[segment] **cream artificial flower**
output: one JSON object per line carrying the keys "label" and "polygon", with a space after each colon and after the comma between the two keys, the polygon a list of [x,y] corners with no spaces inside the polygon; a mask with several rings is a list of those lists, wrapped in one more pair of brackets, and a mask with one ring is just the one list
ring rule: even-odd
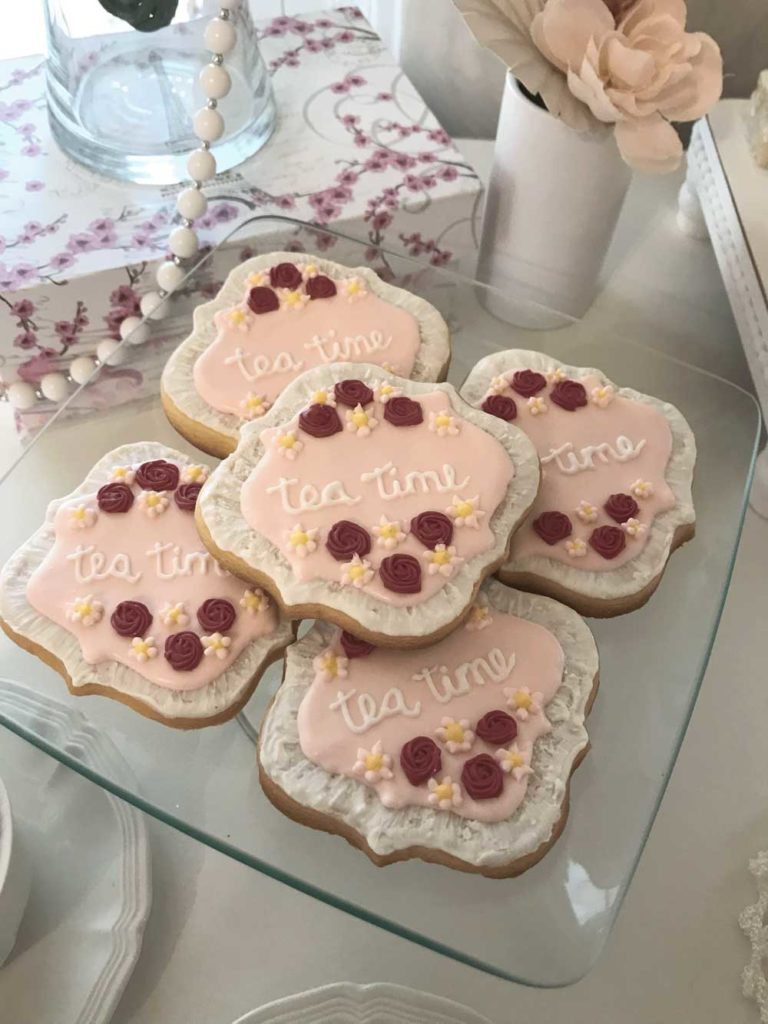
{"label": "cream artificial flower", "polygon": [[604,409],[608,407],[615,397],[615,388],[609,384],[597,386],[592,389],[590,395],[592,403],[599,408]]}
{"label": "cream artificial flower", "polygon": [[503,692],[507,699],[507,705],[513,710],[515,717],[524,722],[531,716],[541,712],[543,703],[543,694],[538,691],[531,691],[528,686],[504,688]]}
{"label": "cream artificial flower", "polygon": [[436,412],[429,412],[428,429],[436,434],[440,437],[458,435],[460,431],[460,425],[456,418],[446,410]]}
{"label": "cream artificial flower", "polygon": [[323,683],[330,682],[337,678],[342,679],[346,678],[348,674],[348,658],[329,646],[312,660],[317,680]]}
{"label": "cream artificial flower", "polygon": [[338,281],[338,289],[342,296],[350,302],[356,302],[363,298],[368,294],[365,282],[361,277],[352,277]]}
{"label": "cream artificial flower", "polygon": [[102,603],[90,594],[84,597],[76,597],[69,605],[67,609],[67,618],[71,621],[86,627],[90,627],[99,623],[103,616],[104,608]]}
{"label": "cream artificial flower", "polygon": [[654,495],[654,488],[652,483],[641,479],[638,479],[633,482],[630,488],[631,493],[638,499],[646,499]]}
{"label": "cream artificial flower", "polygon": [[280,455],[292,462],[298,455],[303,449],[304,444],[299,438],[295,431],[288,431],[276,437],[275,445]]}
{"label": "cream artificial flower", "polygon": [[239,605],[251,615],[262,612],[269,607],[270,600],[267,594],[259,588],[248,588],[244,592],[239,601]]}
{"label": "cream artificial flower", "polygon": [[466,526],[475,529],[479,528],[480,521],[486,514],[479,506],[479,495],[469,498],[462,498],[453,494],[451,506],[446,510],[448,515],[452,518],[456,527]]}
{"label": "cream artificial flower", "polygon": [[392,757],[382,752],[382,743],[379,739],[369,751],[358,747],[356,761],[353,768],[354,774],[361,775],[368,784],[375,784],[382,780],[389,780],[394,776],[391,769]]}
{"label": "cream artificial flower", "polygon": [[549,407],[541,396],[531,396],[526,403],[526,407],[529,413],[534,417],[545,414],[548,410]]}
{"label": "cream artificial flower", "polygon": [[227,322],[230,327],[241,332],[245,332],[249,329],[251,318],[249,311],[241,307],[236,307],[227,314]]}
{"label": "cream artificial flower", "polygon": [[167,492],[161,491],[141,491],[138,497],[138,507],[150,518],[155,518],[163,514],[169,508],[170,500]]}
{"label": "cream artificial flower", "polygon": [[442,810],[450,810],[462,803],[462,796],[460,787],[457,783],[453,783],[451,777],[446,775],[438,783],[433,777],[428,780],[428,803]]}
{"label": "cream artificial flower", "polygon": [[440,727],[436,729],[435,733],[438,738],[445,746],[449,753],[454,754],[460,752],[465,752],[472,748],[475,738],[475,734],[470,728],[470,723],[468,719],[456,720],[450,717],[442,717]]}
{"label": "cream artificial flower", "polygon": [[219,660],[223,660],[229,656],[231,643],[231,638],[217,631],[210,635],[205,635],[200,638],[204,649],[204,656],[209,657],[214,657]]}
{"label": "cream artificial flower", "polygon": [[346,429],[360,437],[368,437],[378,424],[378,420],[371,415],[359,404],[354,409],[346,411]]}
{"label": "cream artificial flower", "polygon": [[312,553],[317,549],[317,540],[318,528],[304,529],[301,524],[297,524],[287,533],[287,547],[289,551],[303,558]]}
{"label": "cream artificial flower", "polygon": [[176,626],[183,627],[189,624],[190,619],[185,602],[179,602],[174,604],[166,603],[160,610],[159,615],[161,623],[166,626],[171,627]]}
{"label": "cream artificial flower", "polygon": [[494,755],[503,771],[512,775],[516,782],[533,773],[529,762],[530,758],[530,748],[522,749],[516,742],[507,749],[503,748],[497,749]]}
{"label": "cream artificial flower", "polygon": [[182,468],[180,478],[182,483],[203,483],[208,477],[210,471],[208,466],[201,464],[191,464]]}
{"label": "cream artificial flower", "polygon": [[158,652],[155,640],[151,635],[145,638],[135,637],[131,640],[129,652],[131,656],[141,663],[154,659]]}
{"label": "cream artificial flower", "polygon": [[248,392],[245,398],[239,402],[242,418],[249,421],[263,416],[268,411],[272,403],[268,401],[265,396],[252,392]]}
{"label": "cream artificial flower", "polygon": [[442,544],[437,544],[434,549],[425,551],[423,556],[427,562],[427,571],[429,575],[440,574],[448,579],[465,559],[457,555],[455,546]]}
{"label": "cream artificial flower", "polygon": [[592,524],[598,519],[599,511],[596,506],[585,500],[582,500],[574,511],[581,522],[585,524]]}
{"label": "cream artificial flower", "polygon": [[110,476],[110,481],[124,483],[129,486],[134,483],[136,472],[131,466],[117,466],[112,469]]}
{"label": "cream artificial flower", "polygon": [[92,527],[97,520],[98,514],[95,509],[84,504],[81,504],[69,510],[69,525],[75,529],[86,529]]}
{"label": "cream artificial flower", "polygon": [[358,589],[365,587],[374,578],[374,571],[371,567],[371,563],[367,560],[361,559],[360,555],[356,553],[351,561],[341,566],[341,583],[344,585],[350,585]]}
{"label": "cream artificial flower", "polygon": [[575,558],[583,557],[587,554],[588,550],[586,542],[580,538],[572,538],[565,541],[565,549],[568,555]]}
{"label": "cream artificial flower", "polygon": [[278,294],[280,301],[280,307],[282,310],[295,311],[299,311],[303,309],[310,300],[310,296],[305,292],[301,290],[283,289],[279,289]]}
{"label": "cream artificial flower", "polygon": [[621,527],[628,536],[634,539],[636,539],[643,535],[647,530],[647,526],[639,521],[637,518],[631,517],[622,524]]}
{"label": "cream artificial flower", "polygon": [[404,541],[406,537],[406,533],[402,528],[401,522],[396,520],[389,521],[386,516],[382,514],[378,525],[373,527],[372,532],[376,540],[377,546],[390,550],[397,546]]}

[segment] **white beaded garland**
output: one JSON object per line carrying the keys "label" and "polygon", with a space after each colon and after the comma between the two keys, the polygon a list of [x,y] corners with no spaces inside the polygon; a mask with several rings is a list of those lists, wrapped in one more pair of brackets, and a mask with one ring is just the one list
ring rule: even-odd
{"label": "white beaded garland", "polygon": [[90,356],[85,355],[77,358],[72,362],[69,368],[69,375],[74,382],[79,385],[86,383],[92,375],[96,366],[95,360]]}
{"label": "white beaded garland", "polygon": [[145,343],[149,337],[149,327],[137,316],[130,316],[122,321],[119,328],[121,339],[127,340],[130,345],[139,345]]}
{"label": "white beaded garland", "polygon": [[126,361],[128,354],[126,350],[126,346],[121,345],[121,342],[114,339],[103,339],[98,345],[96,351],[96,355],[99,362],[103,365],[115,366],[120,365]]}
{"label": "white beaded garland", "polygon": [[170,313],[169,304],[159,292],[152,291],[145,294],[140,301],[140,309],[143,316],[151,320],[158,320],[162,319]]}
{"label": "white beaded garland", "polygon": [[216,16],[207,25],[204,32],[204,40],[206,48],[216,54],[226,54],[234,48],[236,41],[236,33],[235,28],[231,21]]}
{"label": "white beaded garland", "polygon": [[193,119],[193,128],[195,135],[203,141],[208,142],[215,142],[223,135],[224,129],[224,122],[221,113],[216,109],[205,107],[197,111]]}
{"label": "white beaded garland", "polygon": [[193,151],[188,158],[187,169],[192,179],[196,181],[203,181],[213,177],[216,172],[216,159],[210,151],[204,148],[200,148]]}
{"label": "white beaded garland", "polygon": [[30,383],[22,381],[16,381],[9,385],[6,392],[9,402],[13,408],[22,411],[27,410],[33,407],[38,399],[34,388]]}
{"label": "white beaded garland", "polygon": [[208,204],[207,199],[199,188],[192,187],[188,187],[181,192],[177,198],[176,206],[178,211],[182,217],[191,220],[195,220],[201,216],[206,212]]}
{"label": "white beaded garland", "polygon": [[40,380],[39,386],[43,396],[45,398],[52,402],[62,402],[69,394],[69,386],[64,374],[59,372],[51,372],[44,375]]}
{"label": "white beaded garland", "polygon": [[172,231],[169,240],[169,246],[174,255],[178,256],[183,259],[193,256],[197,249],[197,235],[193,229],[183,226],[179,226]]}
{"label": "white beaded garland", "polygon": [[183,268],[172,261],[167,261],[158,268],[156,275],[156,279],[157,283],[162,290],[166,292],[172,291],[179,286],[185,275],[185,271]]}
{"label": "white beaded garland", "polygon": [[229,73],[220,65],[211,63],[203,67],[199,75],[199,83],[204,94],[207,98],[219,100],[225,97],[231,89],[231,79]]}

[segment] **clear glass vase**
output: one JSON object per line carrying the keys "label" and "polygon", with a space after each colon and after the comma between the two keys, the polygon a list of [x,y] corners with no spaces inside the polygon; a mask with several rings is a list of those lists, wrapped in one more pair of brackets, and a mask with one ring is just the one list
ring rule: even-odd
{"label": "clear glass vase", "polygon": [[[220,12],[217,0],[180,0],[171,24],[151,32],[140,31],[106,11],[97,0],[45,0],[48,43],[47,98],[52,134],[69,156],[104,175],[143,184],[171,184],[187,178],[186,157],[199,143],[192,131],[193,115],[206,101],[198,82],[199,70],[211,59],[203,40],[206,24]],[[231,168],[257,152],[271,136],[276,116],[270,80],[259,51],[256,31],[246,4],[233,13],[237,30],[237,46],[225,56],[225,66],[232,79],[231,92],[218,103],[225,123],[224,137],[212,146],[219,172]]]}

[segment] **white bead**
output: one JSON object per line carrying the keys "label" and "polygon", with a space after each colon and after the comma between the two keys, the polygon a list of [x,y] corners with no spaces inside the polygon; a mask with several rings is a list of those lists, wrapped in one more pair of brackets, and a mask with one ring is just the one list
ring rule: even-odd
{"label": "white bead", "polygon": [[151,291],[143,296],[140,301],[140,307],[142,315],[151,320],[160,320],[170,314],[170,303],[165,299],[156,291]]}
{"label": "white bead", "polygon": [[180,215],[185,218],[190,220],[194,220],[203,215],[208,207],[207,199],[199,189],[191,187],[185,189],[177,196],[176,207]]}
{"label": "white bead", "polygon": [[27,410],[33,407],[37,400],[34,388],[29,382],[18,381],[8,385],[7,392],[8,399],[13,408],[20,410]]}
{"label": "white bead", "polygon": [[44,375],[40,381],[40,388],[44,397],[50,401],[56,403],[63,402],[68,396],[70,392],[69,386],[64,373],[52,372]]}
{"label": "white bead", "polygon": [[224,131],[224,120],[219,110],[203,107],[195,113],[193,120],[193,129],[196,136],[203,141],[213,142],[219,139],[222,135]]}
{"label": "white bead", "polygon": [[116,366],[125,362],[128,357],[126,346],[121,345],[121,342],[114,339],[104,339],[97,345],[96,354],[100,363],[112,366]]}
{"label": "white bead", "polygon": [[131,316],[122,321],[119,328],[121,338],[128,341],[130,345],[139,345],[145,343],[149,337],[149,328],[147,324],[142,322],[140,318],[136,316]]}
{"label": "white bead", "polygon": [[196,253],[198,246],[197,236],[194,230],[183,226],[179,226],[172,231],[169,237],[169,246],[172,253],[180,258],[185,259],[192,256]]}
{"label": "white bead", "polygon": [[230,11],[235,10],[239,8],[242,0],[219,0],[219,6],[221,9],[230,10]]}
{"label": "white bead", "polygon": [[234,24],[230,20],[225,21],[218,17],[214,17],[207,25],[204,32],[204,40],[206,48],[212,52],[224,54],[232,50],[235,45],[237,36]]}
{"label": "white bead", "polygon": [[187,169],[192,179],[196,181],[204,181],[213,178],[216,172],[216,159],[210,151],[203,149],[197,149],[192,152],[188,158]]}
{"label": "white bead", "polygon": [[77,384],[84,384],[89,380],[95,369],[95,362],[93,358],[89,356],[80,356],[73,361],[69,368],[69,373],[73,381]]}
{"label": "white bead", "polygon": [[156,275],[156,280],[159,287],[166,292],[171,292],[179,285],[185,276],[185,272],[183,268],[171,261],[166,261],[158,269]]}
{"label": "white bead", "polygon": [[221,65],[209,64],[202,68],[199,77],[199,83],[204,94],[208,98],[219,100],[226,96],[229,92],[231,88],[231,79],[229,74]]}

